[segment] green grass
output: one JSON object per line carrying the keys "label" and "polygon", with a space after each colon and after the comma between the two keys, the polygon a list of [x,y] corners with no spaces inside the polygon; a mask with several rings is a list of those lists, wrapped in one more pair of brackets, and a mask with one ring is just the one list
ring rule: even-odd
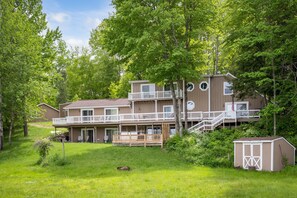
{"label": "green grass", "polygon": [[[30,126],[30,135],[26,138],[16,137],[12,146],[5,145],[5,150],[0,153],[0,197],[287,197],[297,197],[297,167],[288,167],[283,171],[275,173],[263,172],[258,172],[221,168],[198,167],[181,161],[178,157],[159,148],[125,147],[114,147],[109,144],[65,143],[67,160],[71,163],[64,166],[56,166],[52,164],[43,168],[35,164],[39,157],[33,147],[34,140],[48,136],[52,128]],[[62,144],[56,142],[50,152],[52,157],[55,153],[61,154]],[[133,169],[129,172],[119,171],[115,167],[128,165]]]}

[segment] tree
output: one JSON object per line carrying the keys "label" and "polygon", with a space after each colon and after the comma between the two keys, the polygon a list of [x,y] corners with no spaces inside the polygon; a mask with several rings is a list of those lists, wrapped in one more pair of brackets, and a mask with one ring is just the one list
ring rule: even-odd
{"label": "tree", "polygon": [[[296,16],[297,2],[288,0],[278,0],[274,1],[262,0],[241,0],[239,1],[228,1],[228,5],[230,9],[228,13],[230,17],[228,43],[236,52],[236,66],[234,69],[238,79],[234,81],[234,88],[240,91],[239,97],[249,96],[257,92],[264,96],[268,105],[263,112],[267,129],[273,131],[276,135],[276,117],[283,122],[279,122],[278,129],[282,131],[292,130],[281,124],[285,122],[287,126],[297,128],[297,123],[295,118],[297,113],[297,105],[296,101],[297,87],[296,75],[297,53],[296,35],[297,31],[296,24]],[[270,126],[274,126],[272,130]]]}
{"label": "tree", "polygon": [[[127,65],[129,71],[138,77],[145,78],[156,83],[166,83],[170,85],[172,90],[175,118],[176,131],[182,134],[181,115],[181,95],[180,90],[183,80],[197,79],[201,73],[196,69],[203,64],[203,42],[200,38],[205,34],[205,30],[210,17],[210,6],[209,1],[199,0],[191,0],[177,1],[173,0],[155,1],[146,1],[132,0],[126,1],[118,0],[114,0],[113,4],[116,10],[115,14],[104,21],[98,29],[101,35],[100,43],[111,55],[116,56]],[[177,93],[174,89],[173,82],[177,82]]]}

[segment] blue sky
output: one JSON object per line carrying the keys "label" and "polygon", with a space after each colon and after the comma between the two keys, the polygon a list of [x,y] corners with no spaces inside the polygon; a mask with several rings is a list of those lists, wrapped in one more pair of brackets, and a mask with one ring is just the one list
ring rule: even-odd
{"label": "blue sky", "polygon": [[76,46],[87,46],[90,35],[91,30],[95,28],[100,24],[103,19],[108,17],[113,11],[111,4],[111,0],[43,0],[43,10],[47,15],[47,19],[49,27],[53,29],[54,28],[59,27],[63,35],[63,38],[69,46],[73,47]]}

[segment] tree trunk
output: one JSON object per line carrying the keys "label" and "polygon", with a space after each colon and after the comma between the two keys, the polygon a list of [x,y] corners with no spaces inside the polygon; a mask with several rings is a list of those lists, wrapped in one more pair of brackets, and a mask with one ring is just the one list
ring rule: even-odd
{"label": "tree trunk", "polygon": [[179,129],[180,131],[179,115],[178,105],[177,98],[175,91],[173,82],[170,82],[170,87],[172,95],[173,104],[175,119],[175,126],[176,134],[180,134],[180,133]]}
{"label": "tree trunk", "polygon": [[178,95],[177,100],[178,98],[178,110],[179,118],[178,116],[179,120],[178,118],[179,126],[179,132],[181,137],[182,137],[183,129],[182,118],[181,113],[181,109],[182,105],[181,98],[182,93],[180,88],[182,87],[181,85],[181,81],[178,81],[177,85]]}
{"label": "tree trunk", "polygon": [[13,144],[12,143],[12,137],[14,125],[14,113],[12,110],[11,115],[11,117],[9,131],[9,145]]}
{"label": "tree trunk", "polygon": [[4,137],[3,132],[3,122],[2,115],[3,117],[2,112],[2,88],[1,90],[2,86],[1,81],[0,79],[0,150],[3,150]]}
{"label": "tree trunk", "polygon": [[184,99],[184,104],[185,104],[183,108],[184,116],[184,118],[185,126],[184,126],[187,131],[188,127],[188,116],[187,103],[188,99],[187,88],[187,82],[185,79],[183,89],[184,96],[183,101]]}
{"label": "tree trunk", "polygon": [[23,119],[23,125],[24,137],[27,137],[28,135],[28,127],[26,113],[23,117],[24,121]]}
{"label": "tree trunk", "polygon": [[215,59],[214,70],[214,74],[217,74],[218,70],[219,58],[219,47],[220,43],[219,41],[219,37],[217,34],[216,39],[215,43],[216,41],[215,48]]}

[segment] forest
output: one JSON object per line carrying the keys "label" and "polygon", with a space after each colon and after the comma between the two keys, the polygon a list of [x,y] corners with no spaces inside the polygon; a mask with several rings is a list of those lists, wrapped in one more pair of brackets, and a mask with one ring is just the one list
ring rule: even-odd
{"label": "forest", "polygon": [[[126,98],[130,89],[129,80],[146,79],[159,84],[168,84],[172,86],[174,82],[178,82],[178,86],[182,86],[182,81],[199,80],[202,76],[229,72],[237,77],[232,84],[238,98],[249,97],[256,93],[265,97],[266,106],[261,112],[261,120],[256,126],[273,134],[297,138],[297,1],[293,0],[132,0],[113,0],[112,4],[115,11],[96,28],[92,30],[88,48],[69,48],[63,39],[59,28],[50,29],[47,23],[41,0],[0,0],[0,150],[3,149],[4,135],[10,143],[11,135],[20,129],[26,137],[28,133],[27,123],[34,119],[38,113],[37,104],[44,102],[56,107],[62,103],[84,99]],[[174,103],[179,101],[173,96]],[[174,112],[179,112],[178,105]]]}

